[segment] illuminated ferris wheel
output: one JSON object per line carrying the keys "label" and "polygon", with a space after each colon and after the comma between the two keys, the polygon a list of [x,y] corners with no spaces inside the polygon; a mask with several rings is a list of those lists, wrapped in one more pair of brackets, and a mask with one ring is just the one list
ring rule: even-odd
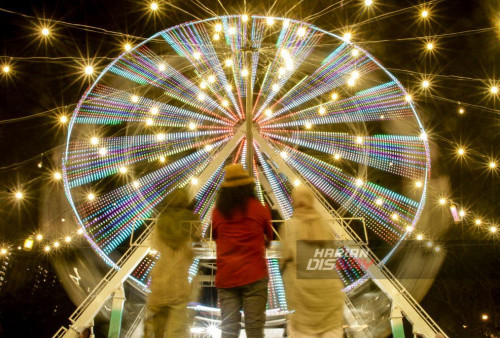
{"label": "illuminated ferris wheel", "polygon": [[[220,17],[179,25],[160,32],[123,54],[106,67],[79,102],[70,124],[64,161],[65,190],[79,222],[90,244],[109,265],[114,265],[120,254],[119,248],[126,244],[132,233],[144,226],[144,220],[155,215],[155,208],[175,188],[189,184],[197,185],[196,211],[208,221],[218,187],[222,181],[224,164],[241,161],[255,174],[259,198],[273,200],[274,205],[285,220],[292,215],[290,192],[294,184],[305,183],[315,187],[329,204],[343,215],[364,218],[369,233],[395,248],[417,224],[425,199],[426,184],[430,168],[429,149],[424,131],[409,95],[393,75],[368,53],[351,42],[348,36],[341,37],[300,21],[278,18],[242,15]],[[145,286],[154,260],[150,257],[144,260],[131,275],[134,281]],[[362,269],[350,263],[341,275],[346,286],[354,285],[362,276]]]}

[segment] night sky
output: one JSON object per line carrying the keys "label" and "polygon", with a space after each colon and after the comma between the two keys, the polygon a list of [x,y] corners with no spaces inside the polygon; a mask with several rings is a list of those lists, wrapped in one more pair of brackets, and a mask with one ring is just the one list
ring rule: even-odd
{"label": "night sky", "polygon": [[[364,1],[280,1],[232,1],[221,0],[225,9],[216,1],[159,1],[160,12],[152,15],[147,1],[128,0],[22,1],[3,0],[0,5],[0,203],[0,246],[10,251],[9,267],[0,271],[6,271],[6,283],[0,287],[0,335],[9,336],[50,336],[62,325],[67,325],[67,318],[74,308],[51,264],[58,260],[57,255],[46,254],[37,243],[31,252],[16,249],[28,237],[36,233],[57,234],[71,222],[71,210],[48,212],[53,192],[62,193],[62,183],[53,181],[53,172],[60,169],[67,124],[59,122],[62,115],[70,117],[77,103],[96,76],[86,76],[83,71],[84,65],[93,64],[97,73],[121,53],[126,42],[133,45],[168,27],[188,21],[220,15],[246,13],[288,17],[305,21],[342,36],[349,26],[353,33],[353,41],[377,58],[411,93],[431,145],[432,166],[430,191],[421,225],[432,241],[441,243],[444,261],[436,281],[422,301],[422,305],[451,337],[477,337],[500,330],[500,299],[498,261],[498,232],[493,232],[500,219],[498,193],[500,154],[497,148],[500,140],[499,94],[492,92],[491,87],[500,86],[500,1],[492,0],[427,1],[375,0],[369,12],[364,9]],[[84,241],[80,239],[71,255],[80,250],[100,264],[100,257],[92,255]],[[450,202],[466,212],[466,216],[454,223],[450,210]],[[45,38],[41,33],[42,27],[49,27],[51,33]],[[23,200],[17,200],[14,193],[23,191]],[[33,286],[45,279],[42,291]],[[430,81],[429,89],[422,88],[422,80]],[[427,18],[420,17],[423,8],[430,12]],[[446,199],[446,206],[439,205],[439,198]],[[428,43],[433,43],[433,51],[426,50]],[[9,72],[2,71],[5,66],[11,67]]]}

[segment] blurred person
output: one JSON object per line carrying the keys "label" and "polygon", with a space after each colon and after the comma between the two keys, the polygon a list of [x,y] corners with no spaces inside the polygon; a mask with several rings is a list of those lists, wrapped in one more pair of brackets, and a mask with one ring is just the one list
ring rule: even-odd
{"label": "blurred person", "polygon": [[243,309],[246,335],[250,338],[259,338],[263,336],[268,289],[268,276],[265,250],[272,238],[271,217],[270,210],[255,197],[255,186],[253,178],[244,169],[241,164],[230,164],[225,169],[225,177],[221,187],[212,217],[213,238],[216,242],[217,258],[217,267],[215,281],[220,305],[222,324],[221,323],[222,338],[239,336],[241,319],[240,310]]}
{"label": "blurred person", "polygon": [[150,294],[147,301],[147,313],[144,328],[144,338],[161,338],[165,337],[180,338],[189,336],[187,304],[190,300],[191,292],[191,286],[188,280],[188,272],[193,260],[194,255],[191,242],[199,240],[199,234],[197,230],[193,231],[194,227],[192,222],[199,220],[190,207],[189,202],[188,192],[186,188],[174,190],[170,197],[170,202],[163,212],[159,215],[153,232],[152,243],[152,248],[160,253],[160,257],[156,262],[151,272]]}
{"label": "blurred person", "polygon": [[292,192],[292,205],[294,209],[292,217],[280,229],[281,264],[288,308],[294,312],[288,315],[287,328],[288,337],[301,338],[343,338],[343,317],[344,295],[341,290],[343,285],[334,268],[330,278],[313,278],[318,275],[308,278],[297,278],[297,241],[301,241],[305,244],[310,243],[314,246],[328,245],[334,243],[335,237],[332,226],[328,221],[323,219],[315,206],[315,198],[311,190],[304,186],[298,186]]}

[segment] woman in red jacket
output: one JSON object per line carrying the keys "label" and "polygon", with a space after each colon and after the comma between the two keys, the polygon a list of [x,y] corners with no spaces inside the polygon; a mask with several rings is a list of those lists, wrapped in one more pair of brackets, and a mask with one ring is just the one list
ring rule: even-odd
{"label": "woman in red jacket", "polygon": [[271,217],[270,210],[255,197],[255,186],[254,181],[240,163],[226,166],[225,175],[212,217],[213,236],[217,246],[217,268],[215,281],[220,305],[222,322],[221,328],[222,338],[239,336],[241,318],[239,310],[243,309],[247,338],[258,338],[263,337],[267,296],[268,275],[265,254],[266,246],[272,238]]}

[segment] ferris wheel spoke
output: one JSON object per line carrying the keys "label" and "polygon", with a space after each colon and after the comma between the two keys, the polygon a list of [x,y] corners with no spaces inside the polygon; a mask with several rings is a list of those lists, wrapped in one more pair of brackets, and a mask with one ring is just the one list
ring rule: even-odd
{"label": "ferris wheel spoke", "polygon": [[211,219],[211,215],[210,212],[214,205],[217,193],[222,182],[224,175],[224,164],[222,164],[213,174],[203,186],[199,191],[196,196],[196,202],[195,212],[200,215],[200,219]]}
{"label": "ferris wheel spoke", "polygon": [[77,117],[74,122],[85,124],[114,125],[126,122],[149,123],[149,119],[156,125],[170,127],[186,127],[191,122],[229,126],[235,122],[215,114],[211,115],[202,114],[168,104],[124,91],[98,84],[82,103]]}
{"label": "ferris wheel spoke", "polygon": [[418,137],[413,136],[391,135],[358,136],[345,133],[301,131],[287,132],[280,130],[263,133],[266,137],[284,142],[290,145],[297,145],[329,154],[361,164],[367,165],[371,167],[414,180],[423,178],[426,174],[426,155],[425,146],[422,140]]}
{"label": "ferris wheel spoke", "polygon": [[93,237],[96,244],[107,254],[112,251],[131,234],[132,230],[140,226],[146,218],[150,217],[155,206],[160,202],[174,189],[185,184],[208,164],[209,153],[203,149],[169,164],[162,168],[136,180],[136,184],[130,183],[99,196],[92,200],[76,206],[87,233]]}
{"label": "ferris wheel spoke", "polygon": [[110,72],[114,73],[142,85],[150,85],[164,91],[164,94],[186,104],[196,108],[206,114],[218,117],[225,117],[235,121],[236,117],[217,102],[207,95],[189,79],[172,66],[166,62],[147,47],[141,46],[127,54],[110,68]]}
{"label": "ferris wheel spoke", "polygon": [[[258,108],[254,115],[254,119],[258,119],[264,111],[268,108],[271,101],[278,95],[281,89],[300,67],[310,56],[314,49],[321,39],[323,35],[301,24],[294,21],[287,21],[289,24],[283,24],[277,43],[277,49],[272,51],[274,58],[267,69],[253,109]],[[261,98],[263,98],[263,102],[259,103]]]}
{"label": "ferris wheel spoke", "polygon": [[287,161],[295,170],[316,187],[354,216],[365,218],[367,226],[380,237],[390,242],[396,242],[404,233],[408,226],[414,226],[413,221],[417,211],[419,203],[407,197],[401,195],[391,190],[370,182],[366,182],[361,178],[350,176],[337,167],[289,147],[285,147],[281,150],[286,153]]}
{"label": "ferris wheel spoke", "polygon": [[279,99],[271,108],[275,112],[273,115],[278,116],[283,114],[298,106],[345,84],[354,85],[366,74],[377,69],[378,65],[364,53],[360,53],[356,56],[352,56],[353,46],[350,44],[343,43],[323,61],[321,66],[311,75],[302,80],[299,85],[294,88]]}
{"label": "ferris wheel spoke", "polygon": [[215,48],[214,43],[221,40],[219,32],[215,32],[217,38],[212,44],[212,39],[206,27],[206,24],[200,23],[195,23],[184,26],[175,28],[167,31],[161,34],[167,43],[181,56],[187,59],[197,72],[199,79],[201,89],[208,88],[217,98],[220,103],[227,97],[232,103],[239,117],[242,117],[242,107],[236,99],[231,89],[229,81],[224,71]]}
{"label": "ferris wheel spoke", "polygon": [[400,95],[401,90],[397,83],[391,81],[359,92],[351,97],[337,101],[332,101],[294,112],[274,118],[269,119],[263,123],[263,128],[283,128],[297,126],[304,126],[307,121],[315,125],[328,124],[351,123],[391,120],[399,120],[413,116],[413,112],[410,102]]}
{"label": "ferris wheel spoke", "polygon": [[290,185],[287,180],[287,178],[276,170],[273,170],[269,164],[264,157],[260,150],[256,146],[255,153],[260,164],[263,170],[264,174],[272,188],[272,193],[275,194],[277,201],[285,219],[287,219],[291,217],[293,210],[291,203],[290,191],[289,190]]}
{"label": "ferris wheel spoke", "polygon": [[125,174],[124,170],[129,171],[131,165],[144,161],[162,161],[163,158],[189,150],[204,147],[212,148],[215,143],[227,139],[227,131],[201,131],[170,133],[163,133],[155,135],[143,135],[100,138],[94,146],[87,142],[73,142],[69,144],[69,152],[65,163],[68,183],[71,188],[99,180],[105,177],[117,174]]}

